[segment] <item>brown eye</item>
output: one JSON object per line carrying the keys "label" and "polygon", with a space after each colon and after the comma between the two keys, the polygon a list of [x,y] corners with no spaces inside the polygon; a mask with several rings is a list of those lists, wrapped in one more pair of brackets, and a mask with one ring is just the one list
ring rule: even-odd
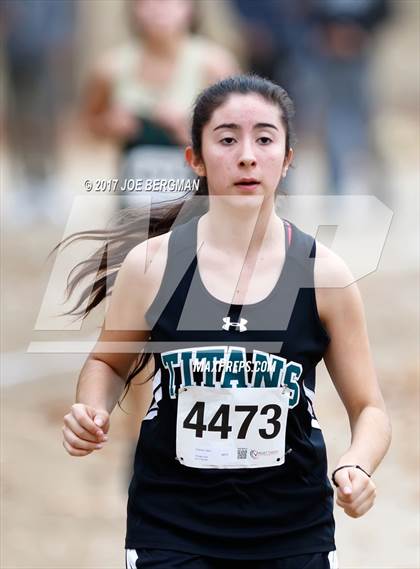
{"label": "brown eye", "polygon": [[226,137],[221,140],[222,145],[223,144],[226,145],[230,145],[236,140],[232,137]]}
{"label": "brown eye", "polygon": [[273,141],[272,140],[271,138],[267,137],[263,136],[265,137],[261,137],[257,140],[261,141],[263,145],[266,145]]}

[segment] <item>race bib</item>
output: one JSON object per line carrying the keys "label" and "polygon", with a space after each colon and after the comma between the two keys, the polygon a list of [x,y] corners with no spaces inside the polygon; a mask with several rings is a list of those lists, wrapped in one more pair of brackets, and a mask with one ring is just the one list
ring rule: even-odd
{"label": "race bib", "polygon": [[199,386],[181,387],[178,393],[178,403],[176,445],[177,458],[183,465],[196,468],[219,468],[224,469],[281,466],[285,460],[285,438],[290,396],[290,389],[286,387],[264,388],[223,388]]}

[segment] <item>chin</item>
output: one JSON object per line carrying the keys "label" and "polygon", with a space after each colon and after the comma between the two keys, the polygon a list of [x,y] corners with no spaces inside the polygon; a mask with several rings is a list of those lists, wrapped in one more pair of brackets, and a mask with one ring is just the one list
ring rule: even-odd
{"label": "chin", "polygon": [[234,194],[236,195],[229,194],[216,196],[222,203],[239,210],[249,210],[258,209],[262,204],[267,197],[260,193],[251,193],[249,194]]}

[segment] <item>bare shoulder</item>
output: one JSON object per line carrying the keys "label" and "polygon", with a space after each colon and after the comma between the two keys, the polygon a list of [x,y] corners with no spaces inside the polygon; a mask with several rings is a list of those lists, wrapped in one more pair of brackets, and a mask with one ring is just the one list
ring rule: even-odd
{"label": "bare shoulder", "polygon": [[314,277],[317,307],[320,317],[324,324],[328,324],[340,314],[347,313],[348,317],[352,311],[358,311],[362,310],[361,296],[354,276],[345,262],[342,258],[330,249],[317,241],[316,246],[316,256],[314,270]]}
{"label": "bare shoulder", "polygon": [[112,82],[121,72],[127,60],[131,55],[133,48],[129,42],[109,49],[100,55],[93,64],[91,70],[92,77]]}
{"label": "bare shoulder", "polygon": [[159,288],[165,268],[167,260],[169,238],[171,234],[171,231],[161,235],[149,238],[133,248],[127,255],[121,268],[123,270],[138,282],[147,287],[153,292],[156,287]]}
{"label": "bare shoulder", "polygon": [[146,329],[145,315],[159,289],[165,268],[167,255],[167,245],[170,234],[166,233],[160,236],[149,239],[132,248],[126,256],[118,272],[112,292],[110,303],[106,318],[108,328],[114,330],[142,330]]}
{"label": "bare shoulder", "polygon": [[208,83],[212,83],[230,75],[234,75],[240,73],[241,70],[238,62],[234,56],[225,48],[213,42],[209,42],[206,49],[204,66],[205,70],[205,78]]}
{"label": "bare shoulder", "polygon": [[347,265],[341,257],[323,244],[317,241],[316,244],[316,255],[314,271],[315,281],[315,286],[321,288],[342,288],[354,283],[354,277]]}

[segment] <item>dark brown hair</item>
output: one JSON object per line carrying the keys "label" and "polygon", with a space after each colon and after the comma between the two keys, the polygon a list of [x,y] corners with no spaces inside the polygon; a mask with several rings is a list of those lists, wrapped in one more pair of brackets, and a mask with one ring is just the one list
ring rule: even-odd
{"label": "dark brown hair", "polygon": [[[94,276],[94,284],[85,288],[73,308],[65,313],[84,318],[111,292],[119,269],[125,257],[132,248],[149,238],[164,234],[171,230],[174,222],[183,223],[195,215],[204,214],[208,208],[208,199],[197,211],[196,200],[191,198],[196,195],[208,196],[207,179],[202,176],[197,190],[179,199],[152,205],[151,210],[142,208],[122,210],[113,221],[111,229],[83,231],[70,235],[56,246],[51,253],[72,243],[77,240],[85,239],[103,242],[99,249],[89,258],[78,263],[70,272],[67,282],[67,301],[73,294],[77,286],[87,277]],[[191,142],[194,153],[201,158],[203,128],[210,120],[215,110],[222,105],[231,94],[259,94],[266,100],[277,105],[281,113],[281,118],[286,134],[285,150],[286,155],[295,143],[295,134],[292,121],[294,113],[293,103],[284,89],[270,81],[254,74],[245,74],[226,78],[210,86],[200,93],[194,104],[191,129]],[[139,355],[126,380],[126,394],[133,378],[146,367],[152,355],[145,350]],[[87,299],[87,307],[80,309]],[[155,374],[146,377],[146,382]]]}

